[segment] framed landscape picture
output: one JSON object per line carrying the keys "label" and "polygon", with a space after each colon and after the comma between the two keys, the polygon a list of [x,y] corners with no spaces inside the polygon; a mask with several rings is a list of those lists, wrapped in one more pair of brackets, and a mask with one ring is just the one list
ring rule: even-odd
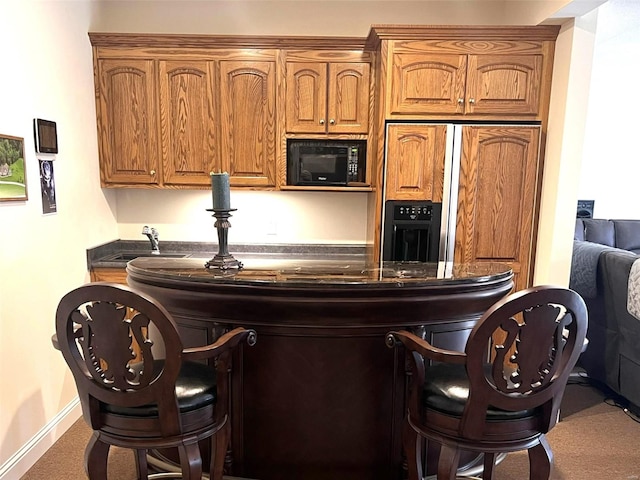
{"label": "framed landscape picture", "polygon": [[24,139],[22,138],[5,135],[0,134],[0,201],[24,201],[28,199],[27,190],[27,182],[24,155]]}

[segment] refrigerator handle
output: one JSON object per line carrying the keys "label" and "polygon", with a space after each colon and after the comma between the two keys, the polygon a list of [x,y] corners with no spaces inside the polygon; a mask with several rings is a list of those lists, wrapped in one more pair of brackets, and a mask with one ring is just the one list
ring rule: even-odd
{"label": "refrigerator handle", "polygon": [[438,277],[443,278],[451,277],[453,267],[458,199],[458,192],[462,146],[462,125],[449,125],[447,129],[446,140],[442,210],[438,264]]}

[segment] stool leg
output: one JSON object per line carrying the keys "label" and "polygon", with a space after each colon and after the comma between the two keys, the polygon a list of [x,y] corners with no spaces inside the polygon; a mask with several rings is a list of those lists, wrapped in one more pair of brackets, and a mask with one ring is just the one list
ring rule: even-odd
{"label": "stool leg", "polygon": [[183,480],[201,480],[202,476],[202,460],[198,443],[194,443],[184,444],[178,447],[179,454],[182,471],[182,476]]}
{"label": "stool leg", "polygon": [[224,465],[230,437],[230,423],[228,419],[224,426],[211,437],[211,448],[210,455],[211,459],[210,472],[210,476],[211,480],[222,480],[224,469]]}
{"label": "stool leg", "polygon": [[422,480],[423,476],[422,467],[422,447],[423,443],[422,439],[412,427],[406,418],[403,425],[403,438],[404,452],[406,457],[408,472],[408,480]]}
{"label": "stool leg", "polygon": [[549,444],[545,436],[541,435],[539,439],[539,443],[533,447],[529,449],[530,480],[549,480],[551,476],[551,467],[553,460],[553,454]]}
{"label": "stool leg", "polygon": [[147,480],[149,475],[148,465],[147,458],[147,449],[135,449],[136,461],[136,465],[137,477],[138,479]]}
{"label": "stool leg", "polygon": [[484,464],[482,480],[493,480],[494,476],[495,458],[495,453],[484,453]]}
{"label": "stool leg", "polygon": [[94,432],[85,450],[85,471],[89,479],[90,480],[107,480],[107,470],[108,456],[110,445],[101,441],[99,432]]}
{"label": "stool leg", "polygon": [[460,456],[460,451],[457,447],[453,447],[446,445],[442,445],[438,463],[438,467],[437,480],[456,480],[458,467]]}

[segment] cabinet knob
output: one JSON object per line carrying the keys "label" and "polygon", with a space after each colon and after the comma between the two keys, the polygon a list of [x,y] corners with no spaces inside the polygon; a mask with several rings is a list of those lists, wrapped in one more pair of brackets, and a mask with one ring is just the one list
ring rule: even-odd
{"label": "cabinet knob", "polygon": [[325,124],[325,120],[324,119],[320,119],[319,122],[320,125],[324,125]]}
{"label": "cabinet knob", "polygon": [[330,119],[329,123],[332,125],[334,125],[336,123],[334,119]]}
{"label": "cabinet knob", "polygon": [[474,98],[470,98],[469,100],[469,104],[473,104],[471,105],[475,104],[475,100]]}
{"label": "cabinet knob", "polygon": [[155,175],[156,174],[156,170],[153,170],[153,168],[150,172],[151,175]]}
{"label": "cabinet knob", "polygon": [[461,105],[464,103],[464,99],[462,98],[458,98],[457,101],[458,104]]}

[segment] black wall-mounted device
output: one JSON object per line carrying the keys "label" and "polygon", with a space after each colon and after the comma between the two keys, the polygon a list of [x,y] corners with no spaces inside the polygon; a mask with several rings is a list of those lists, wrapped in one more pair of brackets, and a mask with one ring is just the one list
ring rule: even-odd
{"label": "black wall-mounted device", "polygon": [[34,139],[36,152],[41,153],[49,153],[53,154],[58,153],[57,131],[55,122],[41,119],[34,119]]}

